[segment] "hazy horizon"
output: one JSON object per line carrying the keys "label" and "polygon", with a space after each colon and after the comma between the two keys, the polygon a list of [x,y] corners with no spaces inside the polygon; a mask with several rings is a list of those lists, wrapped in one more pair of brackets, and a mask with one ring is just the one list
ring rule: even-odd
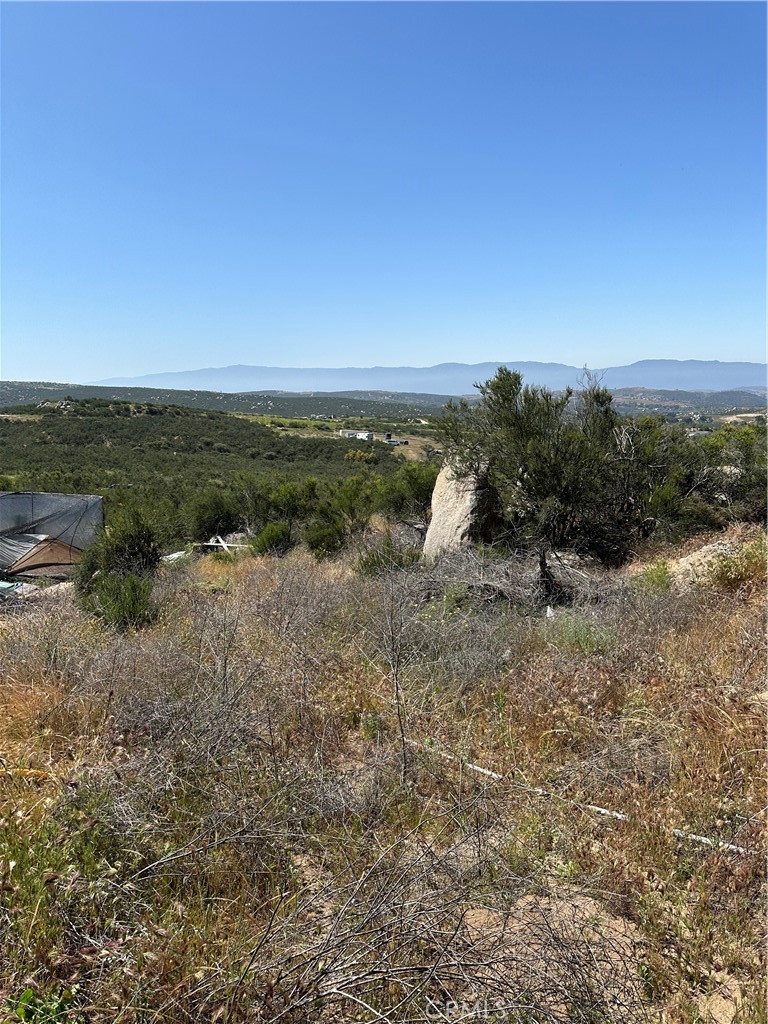
{"label": "hazy horizon", "polygon": [[[79,379],[44,377],[13,378],[1,377],[0,383],[14,383],[35,382],[77,386],[154,387],[170,390],[221,390],[230,392],[238,389],[230,386],[222,387],[184,383],[184,378],[228,372],[263,370],[270,372],[333,374],[347,372],[360,374],[393,371],[420,373],[450,369],[482,370],[501,365],[520,367],[527,382],[536,384],[538,375],[532,369],[573,370],[579,375],[584,370],[601,374],[607,371],[624,371],[649,366],[657,370],[670,363],[670,370],[682,374],[687,364],[700,371],[715,365],[726,367],[760,367],[760,382],[746,378],[754,376],[753,370],[746,374],[742,384],[727,383],[721,388],[714,381],[702,390],[726,390],[730,388],[768,386],[768,364],[767,360],[679,359],[661,357],[635,360],[631,363],[600,366],[543,360],[490,359],[470,362],[452,360],[428,365],[410,364],[349,364],[334,366],[291,366],[284,364],[221,364],[204,367],[190,367],[180,370],[162,370],[141,374]],[[328,391],[321,381],[316,386],[278,388],[268,383],[263,390]],[[337,390],[377,390],[376,384],[341,385]],[[386,391],[414,391],[412,387],[382,387],[378,389]],[[695,385],[686,386],[670,383],[668,389],[697,390]],[[656,390],[656,385],[614,384],[610,386],[652,387]],[[419,389],[427,393],[438,393],[426,386]],[[168,379],[160,383],[160,378],[176,378],[178,383]],[[526,375],[525,366],[532,368]],[[243,386],[245,391],[254,389]]]}
{"label": "hazy horizon", "polygon": [[[546,366],[565,366],[599,371],[610,366],[591,366],[585,363],[573,362],[567,363],[560,360],[534,359],[524,359],[484,358],[476,360],[442,360],[437,363],[420,364],[414,363],[389,363],[355,364],[351,363],[304,365],[283,363],[261,364],[237,363],[223,363],[202,367],[187,367],[180,369],[157,370],[131,376],[139,377],[181,373],[193,373],[207,370],[248,369],[263,367],[272,369],[329,370],[413,369],[424,370],[453,365],[473,367],[494,363],[502,364],[524,362]],[[612,365],[621,366],[629,366],[649,362],[654,363],[662,361],[678,362],[707,362],[734,363],[742,362],[751,364],[768,365],[765,359],[743,360],[712,358],[708,360],[702,360],[692,357],[685,359],[678,359],[674,357],[662,356],[658,357],[644,357],[634,360],[630,363],[617,363]],[[95,384],[108,378],[101,378],[100,381],[95,380],[70,382]]]}
{"label": "hazy horizon", "polygon": [[[116,387],[149,387],[236,393],[266,391],[327,393],[361,391],[388,391],[396,393],[469,394],[478,383],[492,378],[502,363],[519,371],[527,383],[554,389],[577,387],[583,378],[583,367],[560,363],[508,360],[482,363],[442,363],[427,367],[304,367],[298,368],[238,365],[129,377],[113,377],[86,383]],[[715,391],[731,388],[766,386],[766,367],[764,363],[706,361],[644,360],[626,366],[592,367],[600,380],[612,389],[624,387],[647,387],[666,390]]]}

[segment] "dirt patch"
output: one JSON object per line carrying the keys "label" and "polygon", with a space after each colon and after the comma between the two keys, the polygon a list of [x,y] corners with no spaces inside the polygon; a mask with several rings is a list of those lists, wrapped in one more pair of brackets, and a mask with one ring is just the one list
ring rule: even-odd
{"label": "dirt patch", "polygon": [[639,981],[638,966],[641,960],[641,939],[635,926],[628,921],[608,915],[596,900],[578,895],[570,898],[551,896],[524,896],[507,912],[473,907],[464,917],[465,935],[476,951],[486,957],[490,972],[501,987],[512,984],[534,996],[539,1006],[546,1006],[555,1020],[568,1019],[587,1008],[595,1012],[602,1006],[620,1008],[626,1020],[648,1011]]}
{"label": "dirt patch", "polygon": [[759,527],[740,523],[732,526],[720,534],[708,533],[688,540],[685,545],[658,552],[655,558],[649,557],[635,562],[628,566],[626,572],[631,576],[642,573],[661,562],[665,564],[676,590],[686,590],[699,586],[705,582],[710,571],[722,556],[736,554],[744,545],[757,538],[761,531]]}
{"label": "dirt patch", "polygon": [[759,418],[765,417],[766,413],[765,410],[759,412],[736,414],[725,416],[721,416],[717,418],[719,422],[729,424],[739,424],[737,423],[747,424]]}
{"label": "dirt patch", "polygon": [[714,975],[713,979],[717,987],[710,993],[700,997],[697,1001],[697,1006],[702,1016],[702,1021],[708,1024],[732,1024],[735,1020],[743,1001],[742,987],[736,979],[722,972]]}

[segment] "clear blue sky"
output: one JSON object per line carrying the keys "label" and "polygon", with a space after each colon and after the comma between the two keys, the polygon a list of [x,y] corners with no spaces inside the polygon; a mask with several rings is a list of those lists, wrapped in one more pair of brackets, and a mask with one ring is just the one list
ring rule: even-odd
{"label": "clear blue sky", "polygon": [[2,378],[73,381],[235,363],[278,365],[429,365],[435,362],[528,359],[606,366],[652,357],[763,360],[765,315],[765,94],[766,6],[761,3],[5,3],[2,12]]}

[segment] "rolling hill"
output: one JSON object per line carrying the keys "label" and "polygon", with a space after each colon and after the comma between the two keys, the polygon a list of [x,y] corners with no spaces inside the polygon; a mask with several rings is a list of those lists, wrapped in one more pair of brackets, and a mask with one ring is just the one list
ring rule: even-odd
{"label": "rolling hill", "polygon": [[[88,385],[45,382],[0,382],[0,408],[60,401],[68,397],[75,399],[95,398],[116,401],[175,405],[195,409],[297,418],[355,418],[388,419],[406,422],[434,416],[453,396],[447,394],[405,393],[365,390],[357,391],[296,393],[279,391],[234,393],[227,392]],[[737,389],[725,391],[688,391],[633,387],[612,389],[616,405],[624,412],[651,412],[665,414],[708,411],[713,413],[738,410],[763,410],[766,405],[766,388]]]}
{"label": "rolling hill", "polygon": [[140,403],[169,404],[198,409],[290,417],[317,417],[341,419],[351,417],[385,417],[400,420],[417,419],[434,411],[448,400],[448,396],[390,395],[386,398],[378,399],[365,392],[334,394],[234,393],[215,391],[176,390],[166,388],[119,387],[46,382],[28,382],[0,381],[0,407],[60,401],[66,398],[80,399],[91,398]]}

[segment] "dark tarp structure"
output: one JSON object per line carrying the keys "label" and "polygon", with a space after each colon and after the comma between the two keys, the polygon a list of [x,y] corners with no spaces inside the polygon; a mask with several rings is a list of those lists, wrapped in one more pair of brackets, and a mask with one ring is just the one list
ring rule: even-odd
{"label": "dark tarp structure", "polygon": [[78,562],[83,548],[92,540],[103,524],[103,500],[100,496],[86,495],[27,492],[0,492],[0,571],[8,575],[32,573],[43,570],[60,570]]}

